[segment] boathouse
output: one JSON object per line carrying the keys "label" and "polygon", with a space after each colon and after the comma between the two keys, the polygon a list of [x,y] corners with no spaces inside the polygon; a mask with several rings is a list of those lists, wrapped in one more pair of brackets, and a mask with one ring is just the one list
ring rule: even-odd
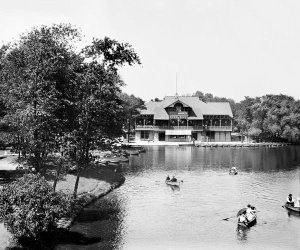
{"label": "boathouse", "polygon": [[176,96],[167,96],[161,101],[151,101],[145,104],[146,109],[142,110],[139,116],[136,117],[135,124],[135,141],[158,141],[181,142],[199,141],[206,142],[227,142],[231,141],[232,123],[233,118],[232,111],[228,102],[203,102],[198,97]]}

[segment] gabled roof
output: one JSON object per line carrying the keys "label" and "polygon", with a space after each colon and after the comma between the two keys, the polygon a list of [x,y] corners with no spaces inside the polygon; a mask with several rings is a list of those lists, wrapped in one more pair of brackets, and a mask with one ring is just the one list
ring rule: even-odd
{"label": "gabled roof", "polygon": [[206,105],[207,108],[203,110],[205,111],[204,112],[203,115],[227,115],[231,117],[233,117],[232,111],[230,106],[229,102],[210,102],[206,103]]}
{"label": "gabled roof", "polygon": [[202,101],[198,97],[176,96],[166,96],[163,101],[157,102],[151,101],[145,104],[146,108],[145,110],[141,110],[141,114],[148,115],[154,115],[154,119],[159,120],[165,120],[169,119],[169,116],[165,109],[166,108],[177,102],[180,102],[186,106],[191,107],[197,117],[190,117],[190,119],[203,119],[203,115],[227,115],[233,118],[232,112],[230,106],[228,102],[210,102],[206,103]]}

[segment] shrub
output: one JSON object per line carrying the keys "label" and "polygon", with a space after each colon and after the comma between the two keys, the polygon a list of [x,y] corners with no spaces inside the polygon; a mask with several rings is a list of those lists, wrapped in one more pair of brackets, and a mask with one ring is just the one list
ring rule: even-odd
{"label": "shrub", "polygon": [[63,217],[67,217],[71,216],[71,210],[73,203],[71,197],[59,192],[53,192],[52,188],[45,179],[45,178],[39,175],[27,174],[11,183],[4,185],[0,194],[0,221],[3,221],[9,232],[13,233],[17,239],[31,239],[38,242],[45,233],[54,233],[57,229],[56,222]]}

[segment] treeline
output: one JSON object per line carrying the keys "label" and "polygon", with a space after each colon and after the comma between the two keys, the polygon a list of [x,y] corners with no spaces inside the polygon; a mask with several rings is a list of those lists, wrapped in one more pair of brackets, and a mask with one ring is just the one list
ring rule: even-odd
{"label": "treeline", "polygon": [[196,91],[192,96],[197,96],[205,102],[229,102],[234,116],[234,131],[239,133],[244,136],[248,136],[258,141],[275,141],[300,140],[300,101],[290,96],[279,94],[281,95],[264,95],[266,96],[252,98],[247,96],[244,100],[236,103],[233,99],[222,97],[213,96],[211,93],[204,93],[200,91]]}
{"label": "treeline", "polygon": [[57,178],[58,178],[62,161],[66,161],[71,165],[76,166],[77,177],[74,190],[75,197],[81,171],[88,166],[92,159],[91,150],[103,147],[110,141],[122,135],[136,108],[142,101],[138,98],[122,93],[121,88],[124,84],[117,70],[124,65],[140,64],[140,59],[131,46],[106,37],[102,39],[95,38],[89,45],[80,50],[76,45],[81,38],[80,32],[71,25],[61,24],[49,27],[45,26],[35,28],[20,37],[17,41],[3,45],[0,49],[0,126],[1,136],[0,143],[11,146],[15,152],[19,153],[19,158],[31,166],[39,173],[44,169],[49,158],[57,158]]}

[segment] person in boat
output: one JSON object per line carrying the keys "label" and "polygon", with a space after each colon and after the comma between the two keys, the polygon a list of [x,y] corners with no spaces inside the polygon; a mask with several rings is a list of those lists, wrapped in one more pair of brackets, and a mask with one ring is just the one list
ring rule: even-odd
{"label": "person in boat", "polygon": [[287,198],[287,205],[294,206],[294,202],[295,203],[293,196],[292,198],[292,194],[289,194]]}
{"label": "person in boat", "polygon": [[247,223],[248,221],[246,216],[244,212],[243,214],[240,215],[238,219],[238,222],[243,223]]}
{"label": "person in boat", "polygon": [[170,179],[169,174],[166,178],[166,181],[170,181]]}
{"label": "person in boat", "polygon": [[176,179],[174,175],[171,180],[173,182],[177,182],[177,177]]}
{"label": "person in boat", "polygon": [[298,196],[297,199],[295,200],[297,200],[294,206],[294,207],[298,207],[299,209],[300,205],[300,198]]}
{"label": "person in boat", "polygon": [[235,173],[237,173],[237,168],[236,167],[232,167],[230,170],[230,172]]}
{"label": "person in boat", "polygon": [[248,203],[246,213],[246,217],[248,221],[252,221],[254,216],[254,212],[251,205],[249,204]]}

